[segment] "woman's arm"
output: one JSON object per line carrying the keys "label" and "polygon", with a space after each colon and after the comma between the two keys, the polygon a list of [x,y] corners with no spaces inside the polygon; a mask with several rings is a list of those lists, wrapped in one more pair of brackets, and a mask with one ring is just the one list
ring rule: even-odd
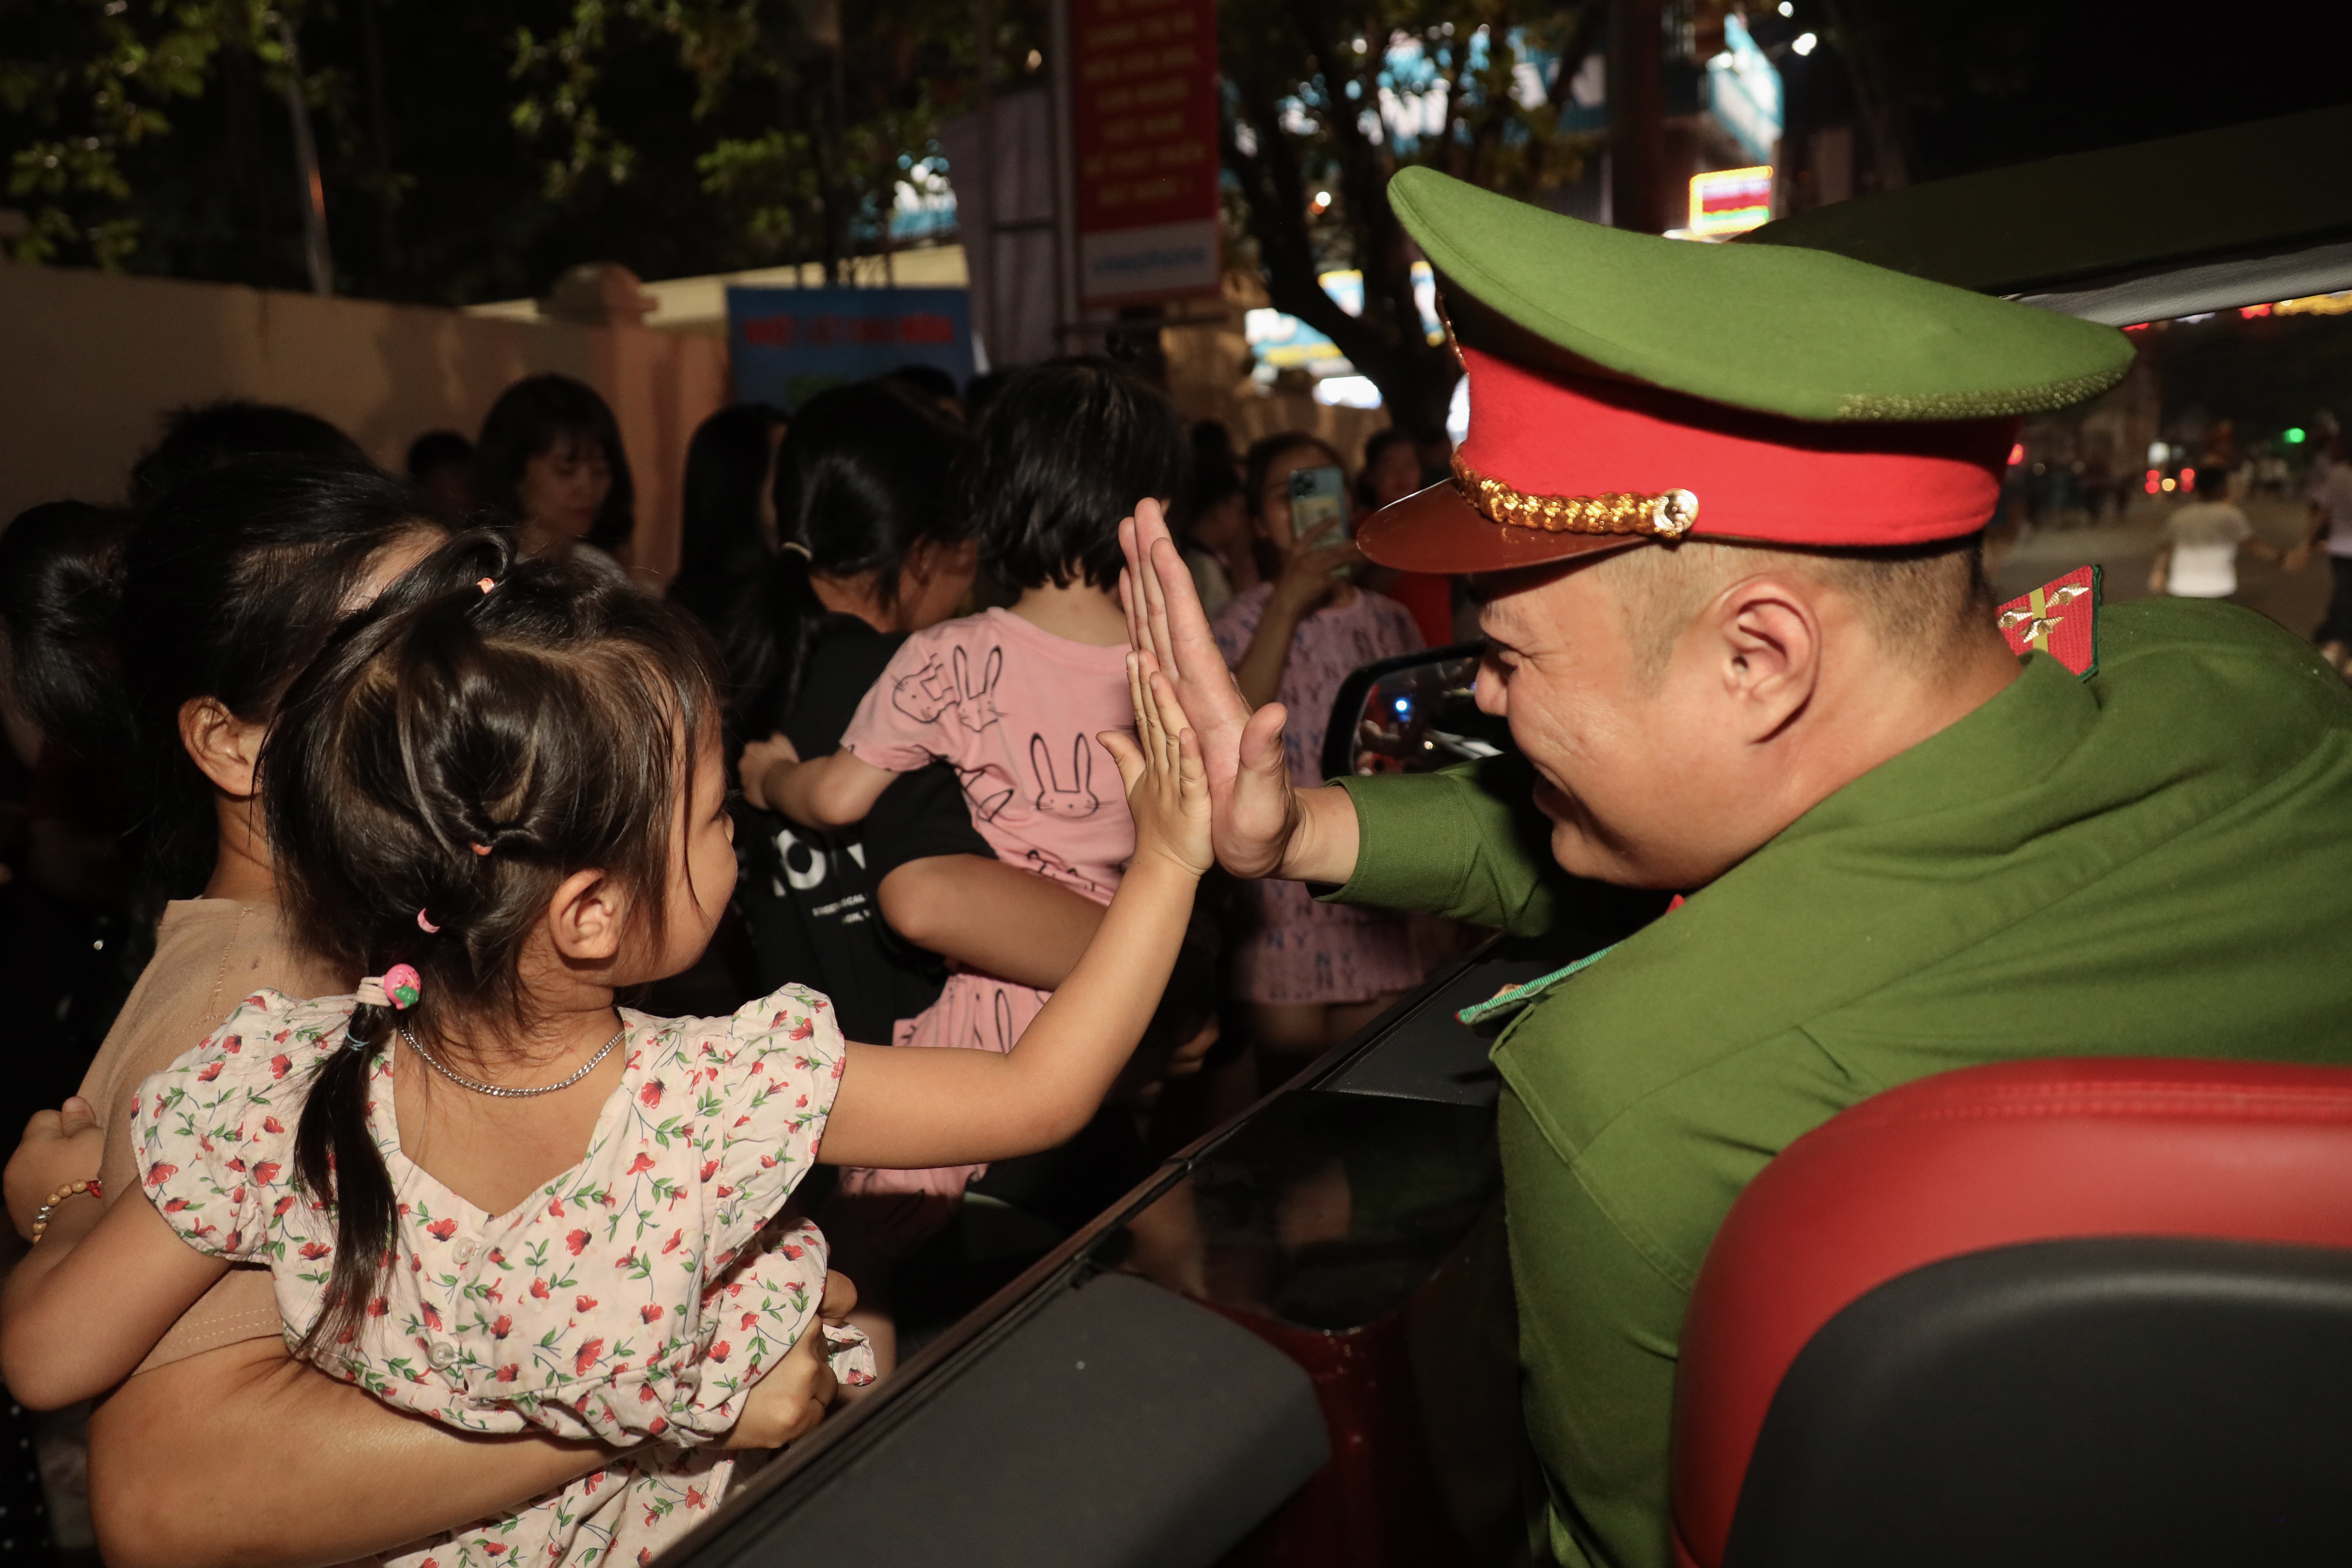
{"label": "woman's arm", "polygon": [[905,1050],[852,1045],[818,1157],[830,1163],[908,1169],[990,1161],[1057,1146],[1085,1126],[1140,1039],[1154,1013],[1185,934],[1198,879],[1211,862],[1206,784],[1200,750],[1163,677],[1143,681],[1140,656],[1129,655],[1129,680],[1139,722],[1136,741],[1112,731],[1099,737],[1119,767],[1137,831],[1136,854],[1096,938],[1010,1054],[957,1050]]}
{"label": "woman's arm", "polygon": [[845,749],[804,763],[782,734],[774,734],[767,741],[748,745],[739,764],[744,799],[754,807],[775,811],[803,826],[824,828],[845,827],[863,820],[886,788],[900,775],[865,762]]}
{"label": "woman's arm", "polygon": [[0,1178],[11,1220],[19,1235],[29,1241],[34,1217],[40,1206],[63,1186],[99,1175],[105,1138],[97,1122],[94,1106],[79,1095],[68,1098],[59,1111],[37,1111],[28,1121],[23,1137]]}
{"label": "woman's arm", "polygon": [[[614,1460],[614,1449],[543,1436],[472,1436],[402,1412],[292,1359],[278,1340],[252,1340],[141,1373],[96,1409],[90,1426],[91,1507],[102,1559],[111,1568],[317,1568],[388,1554],[404,1545],[513,1510]],[[812,1431],[836,1393],[822,1333],[814,1325],[752,1390],[729,1447],[771,1447]],[[829,1273],[819,1318],[838,1322],[856,1300],[847,1279]],[[274,1506],[251,1506],[262,1495]]]}
{"label": "woman's arm", "polygon": [[904,939],[958,963],[1014,983],[1051,991],[1063,984],[1103,923],[1104,906],[1048,878],[981,855],[950,854],[921,858],[896,867],[883,878],[877,891],[886,922]]}
{"label": "woman's arm", "polygon": [[387,1552],[409,1542],[512,1510],[611,1461],[607,1447],[538,1436],[469,1436],[395,1409],[292,1358],[280,1340],[257,1338],[139,1373],[99,1406],[91,1420],[90,1496],[101,1558],[111,1568],[323,1568]]}
{"label": "woman's arm", "polygon": [[99,1395],[131,1374],[164,1333],[226,1270],[228,1260],[195,1250],[156,1211],[142,1191],[103,1209],[97,1201],[70,1200],[55,1213],[47,1234],[12,1274],[0,1299],[0,1376],[19,1403],[32,1409],[50,1409]]}
{"label": "woman's arm", "polygon": [[1255,709],[1276,700],[1298,623],[1342,585],[1334,572],[1360,555],[1352,541],[1318,548],[1294,550],[1276,580],[1247,648],[1234,674],[1245,702]]}

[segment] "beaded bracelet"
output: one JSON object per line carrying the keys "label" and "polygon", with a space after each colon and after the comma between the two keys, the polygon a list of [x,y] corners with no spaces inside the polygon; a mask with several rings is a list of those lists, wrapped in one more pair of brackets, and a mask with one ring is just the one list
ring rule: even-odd
{"label": "beaded bracelet", "polygon": [[40,1242],[49,1224],[52,1213],[60,1205],[74,1196],[84,1194],[102,1199],[101,1183],[95,1178],[70,1183],[57,1189],[38,1209],[32,1224],[30,1240],[35,1246]]}

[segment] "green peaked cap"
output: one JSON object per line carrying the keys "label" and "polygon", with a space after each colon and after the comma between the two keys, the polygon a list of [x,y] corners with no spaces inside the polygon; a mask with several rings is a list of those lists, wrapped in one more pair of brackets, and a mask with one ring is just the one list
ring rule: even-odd
{"label": "green peaked cap", "polygon": [[1388,187],[1393,209],[1456,300],[1465,296],[1529,334],[1610,372],[1731,406],[1814,421],[1927,421],[2015,416],[2062,407],[2104,391],[2125,374],[2135,349],[2119,331],[1804,247],[1695,243],[1601,226],[1508,199],[1423,167],[1408,167]]}

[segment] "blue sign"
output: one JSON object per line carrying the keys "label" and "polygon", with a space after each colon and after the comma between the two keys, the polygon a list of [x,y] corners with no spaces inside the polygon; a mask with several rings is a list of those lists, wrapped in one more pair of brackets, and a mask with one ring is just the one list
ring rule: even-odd
{"label": "blue sign", "polygon": [[1783,94],[1780,71],[1754,42],[1740,16],[1730,15],[1725,20],[1726,49],[1706,62],[1707,105],[1714,117],[1758,164],[1773,161],[1783,130]]}
{"label": "blue sign", "polygon": [[765,401],[791,409],[830,386],[879,377],[908,364],[922,364],[946,371],[961,388],[974,372],[968,290],[959,288],[790,288],[730,286],[726,289],[732,393],[736,401]]}

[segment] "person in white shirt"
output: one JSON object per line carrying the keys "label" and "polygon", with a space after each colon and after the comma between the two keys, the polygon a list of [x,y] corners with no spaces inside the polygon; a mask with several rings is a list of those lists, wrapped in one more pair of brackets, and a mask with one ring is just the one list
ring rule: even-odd
{"label": "person in white shirt", "polygon": [[2197,498],[2171,512],[2152,564],[2149,591],[2190,598],[2231,599],[2237,595],[2236,555],[2242,546],[2264,560],[2281,561],[2282,552],[2257,535],[2242,511],[2231,502],[2227,469],[2206,469],[2212,479],[2213,489],[2196,491]]}
{"label": "person in white shirt", "polygon": [[2310,530],[2305,545],[2288,559],[2289,569],[2298,568],[2310,545],[2324,538],[2334,581],[2327,616],[2314,636],[2324,657],[2341,672],[2352,664],[2352,462],[2345,461],[2344,438],[2339,435],[2329,439],[2324,467],[2311,490]]}

